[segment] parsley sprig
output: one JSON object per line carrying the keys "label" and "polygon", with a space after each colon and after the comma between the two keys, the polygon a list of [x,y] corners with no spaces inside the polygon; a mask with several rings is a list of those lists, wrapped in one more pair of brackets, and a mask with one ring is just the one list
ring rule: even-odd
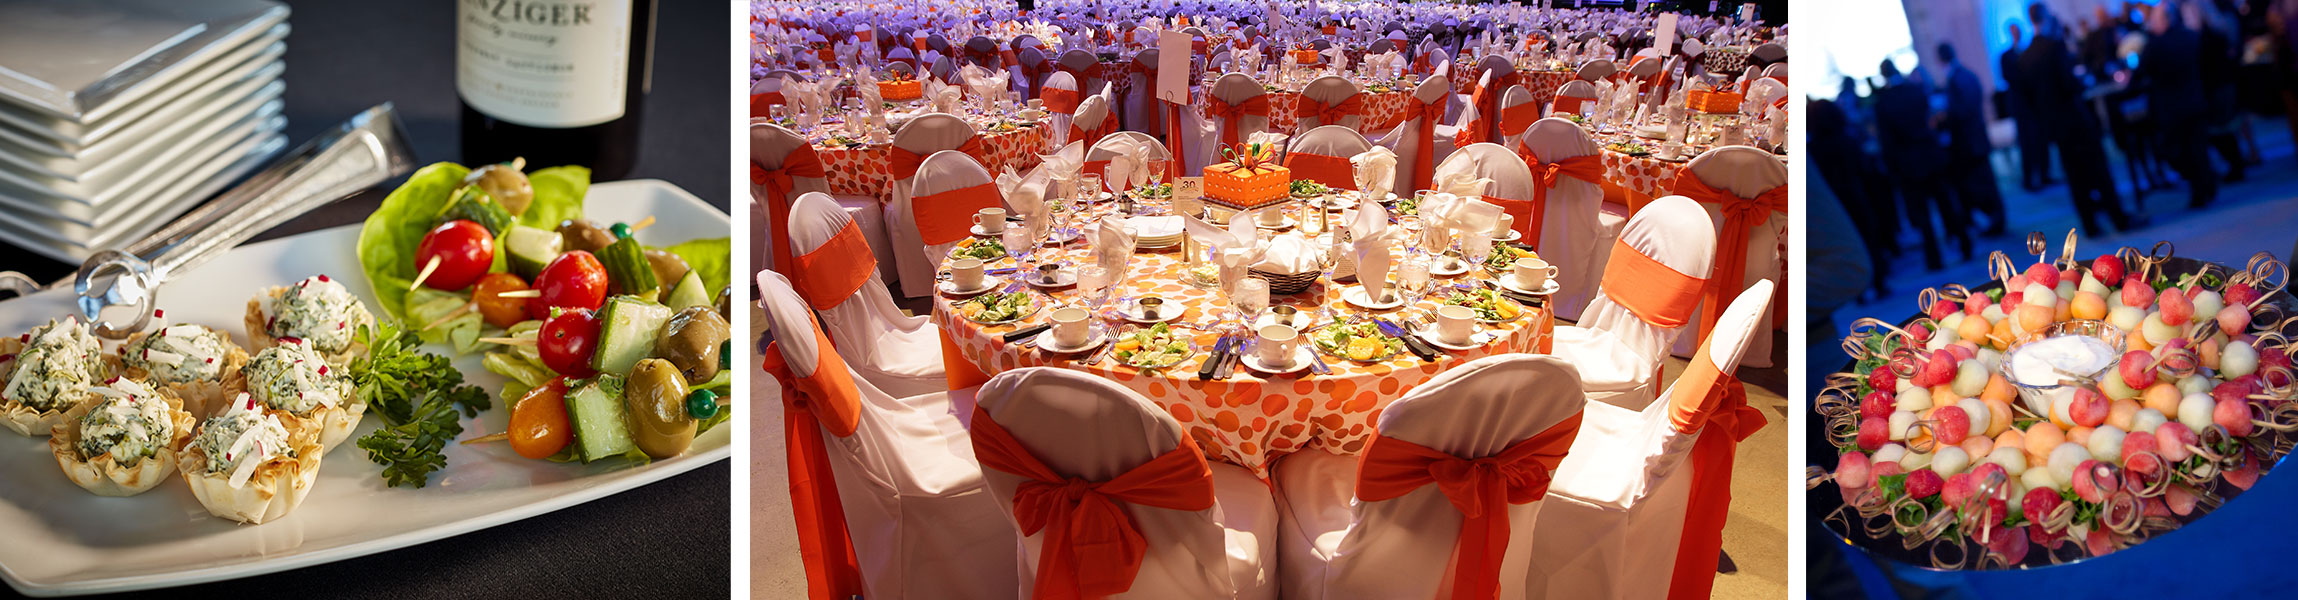
{"label": "parsley sprig", "polygon": [[368,405],[368,411],[384,419],[384,426],[359,440],[357,445],[368,452],[370,460],[385,466],[383,475],[388,486],[425,487],[429,474],[446,466],[442,449],[463,431],[457,415],[474,416],[492,406],[488,394],[477,386],[465,384],[462,373],[446,357],[419,351],[421,341],[416,333],[391,323],[360,327],[354,338],[367,348],[367,354],[352,361],[351,374],[357,396]]}

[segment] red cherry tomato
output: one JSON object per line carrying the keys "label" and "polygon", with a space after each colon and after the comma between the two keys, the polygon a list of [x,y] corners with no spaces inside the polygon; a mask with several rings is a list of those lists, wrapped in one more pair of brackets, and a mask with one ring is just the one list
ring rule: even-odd
{"label": "red cherry tomato", "polygon": [[459,290],[469,287],[492,266],[494,251],[494,238],[483,226],[468,220],[455,220],[441,224],[427,233],[419,244],[415,258],[415,267],[419,273],[434,260],[439,264],[423,282],[424,286],[447,291]]}
{"label": "red cherry tomato", "polygon": [[535,388],[519,399],[513,407],[508,428],[509,441],[516,454],[531,459],[545,459],[557,453],[571,443],[573,434],[564,398],[567,389],[567,377],[558,377]]}
{"label": "red cherry tomato", "polygon": [[538,352],[545,365],[558,373],[571,377],[587,377],[596,373],[591,366],[591,359],[596,347],[600,324],[594,313],[588,309],[575,309],[564,312],[546,321],[538,334]]}
{"label": "red cherry tomato", "polygon": [[608,278],[602,264],[588,251],[572,251],[560,255],[539,272],[534,283],[534,288],[540,291],[540,295],[527,301],[526,308],[529,319],[548,319],[551,308],[595,310],[601,306],[606,297],[608,286]]}
{"label": "red cherry tomato", "polygon": [[473,299],[486,322],[494,327],[507,328],[526,319],[526,298],[513,297],[509,298],[501,297],[503,293],[527,290],[529,286],[517,276],[507,273],[491,273],[478,280]]}

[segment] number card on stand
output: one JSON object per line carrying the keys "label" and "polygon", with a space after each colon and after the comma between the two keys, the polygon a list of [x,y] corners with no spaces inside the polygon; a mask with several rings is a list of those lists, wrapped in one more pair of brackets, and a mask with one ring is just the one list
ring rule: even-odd
{"label": "number card on stand", "polygon": [[1179,31],[1167,30],[1159,33],[1158,77],[1155,83],[1155,96],[1158,100],[1178,105],[1187,105],[1190,101],[1188,85],[1189,65],[1192,54],[1191,35]]}
{"label": "number card on stand", "polygon": [[1674,45],[1676,41],[1678,15],[1674,13],[1664,13],[1659,16],[1654,28],[1655,38],[1654,48],[1658,50],[1662,57],[1671,56],[1675,50]]}
{"label": "number card on stand", "polygon": [[1172,193],[1172,203],[1174,214],[1193,215],[1201,214],[1204,208],[1204,204],[1202,200],[1204,187],[1202,177],[1176,177],[1173,182]]}

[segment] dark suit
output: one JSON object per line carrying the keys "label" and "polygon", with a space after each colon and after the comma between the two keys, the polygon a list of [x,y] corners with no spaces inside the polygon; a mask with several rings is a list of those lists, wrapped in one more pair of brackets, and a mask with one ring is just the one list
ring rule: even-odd
{"label": "dark suit", "polygon": [[2074,59],[2065,42],[2053,36],[2039,34],[2020,57],[2019,69],[2025,80],[2017,84],[2027,89],[2033,121],[2040,133],[2056,147],[2075,207],[2085,229],[2096,235],[2104,233],[2097,220],[2099,213],[2104,212],[2117,229],[2129,229],[2130,218],[2122,208],[2104,152],[2097,117],[2084,97],[2085,86],[2074,74]]}
{"label": "dark suit", "polygon": [[2048,184],[2051,161],[2049,141],[2031,121],[2032,106],[2024,82],[2024,74],[2018,70],[2020,51],[2015,48],[2004,51],[1999,58],[2000,75],[2006,84],[2004,89],[2009,98],[2011,117],[2016,122],[2023,186],[2031,190]]}
{"label": "dark suit", "polygon": [[2165,160],[2190,186],[2190,206],[2199,207],[2213,200],[2217,191],[2217,176],[2210,164],[2203,143],[2210,110],[2200,73],[2200,38],[2194,31],[2180,27],[2173,27],[2149,40],[2141,56],[2135,79],[2145,90],[2150,114],[2159,136],[2158,145]]}
{"label": "dark suit", "polygon": [[1970,232],[1965,222],[1968,213],[1959,208],[1952,196],[1945,195],[1941,176],[1948,165],[1946,152],[1931,124],[1928,94],[1921,84],[1903,80],[1875,92],[1875,119],[1886,168],[1898,184],[1907,218],[1921,236],[1926,266],[1934,270],[1942,268],[1938,234],[1931,224],[1931,206],[1937,205],[1942,227],[1959,241],[1965,255],[1971,250]]}
{"label": "dark suit", "polygon": [[1942,127],[1949,135],[1948,151],[1949,165],[1946,175],[1955,187],[1959,202],[1965,209],[1983,212],[1990,218],[1990,234],[2001,234],[2005,225],[2005,211],[1989,158],[1993,146],[1988,134],[1984,109],[1984,93],[1978,78],[1973,72],[1958,63],[1950,65],[1947,80],[1947,112]]}
{"label": "dark suit", "polygon": [[1867,161],[1859,138],[1851,129],[1851,122],[1844,108],[1835,101],[1822,99],[1806,104],[1807,140],[1811,168],[1828,189],[1835,190],[1863,242],[1862,246],[1875,273],[1874,288],[1887,294],[1891,258],[1896,245],[1894,224],[1899,220],[1892,196],[1886,194],[1876,198],[1865,193],[1864,173]]}

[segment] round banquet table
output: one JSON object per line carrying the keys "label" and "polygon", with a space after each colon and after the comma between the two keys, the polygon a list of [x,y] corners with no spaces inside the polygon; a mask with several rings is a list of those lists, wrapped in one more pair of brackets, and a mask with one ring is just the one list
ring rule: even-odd
{"label": "round banquet table", "polygon": [[[891,198],[891,145],[878,143],[846,144],[825,144],[829,133],[839,127],[824,125],[808,136],[814,139],[814,148],[822,160],[828,185],[833,194],[873,196],[883,201]],[[1048,130],[1041,121],[1025,123],[1009,132],[980,132],[987,156],[975,156],[994,175],[1009,167],[1021,171],[1039,164],[1047,142]],[[979,131],[986,119],[967,117]]]}
{"label": "round banquet table", "polygon": [[[1124,281],[1112,285],[1111,299],[1153,294],[1187,309],[1173,324],[1193,334],[1194,355],[1164,369],[1142,369],[1121,365],[1113,355],[1095,364],[1083,364],[1093,353],[1056,354],[1004,341],[1003,334],[1049,321],[1050,305],[1012,324],[982,325],[955,315],[948,296],[936,300],[931,319],[944,335],[946,353],[954,346],[966,362],[984,373],[1039,366],[1076,369],[1120,383],[1168,410],[1208,456],[1242,466],[1265,478],[1270,462],[1288,453],[1314,448],[1350,456],[1362,451],[1373,435],[1382,408],[1451,366],[1473,359],[1507,353],[1547,353],[1551,347],[1554,316],[1543,308],[1527,308],[1514,321],[1478,327],[1496,333],[1484,346],[1462,352],[1439,351],[1438,362],[1426,362],[1404,350],[1384,362],[1365,364],[1323,355],[1332,372],[1323,376],[1306,369],[1290,375],[1267,375],[1239,365],[1228,380],[1198,380],[1197,373],[1219,336],[1211,327],[1228,308],[1216,292],[1184,283],[1185,257],[1177,250],[1136,252]],[[1329,281],[1321,279],[1308,290],[1294,295],[1271,295],[1271,306],[1293,306],[1312,314],[1318,306],[1343,315],[1361,312],[1329,292]],[[1082,244],[1042,251],[1039,259],[1090,265],[1091,255]],[[1082,305],[1083,299],[1073,286],[1046,292],[1056,303]],[[1432,289],[1485,276],[1480,268],[1452,278],[1431,277]],[[1433,294],[1414,307],[1374,312],[1393,321],[1402,312],[1439,305]],[[1013,267],[1012,258],[999,258],[986,268]],[[1094,210],[1107,211],[1112,203],[1104,202]]]}
{"label": "round banquet table", "polygon": [[[1359,129],[1369,134],[1379,134],[1402,123],[1414,103],[1410,90],[1397,90],[1387,92],[1366,94],[1361,123]],[[1272,131],[1289,132],[1296,136],[1303,132],[1293,131],[1298,124],[1298,110],[1302,95],[1298,90],[1268,92],[1270,113],[1270,127]],[[1202,108],[1210,103],[1209,97],[1199,94],[1198,105]]]}

